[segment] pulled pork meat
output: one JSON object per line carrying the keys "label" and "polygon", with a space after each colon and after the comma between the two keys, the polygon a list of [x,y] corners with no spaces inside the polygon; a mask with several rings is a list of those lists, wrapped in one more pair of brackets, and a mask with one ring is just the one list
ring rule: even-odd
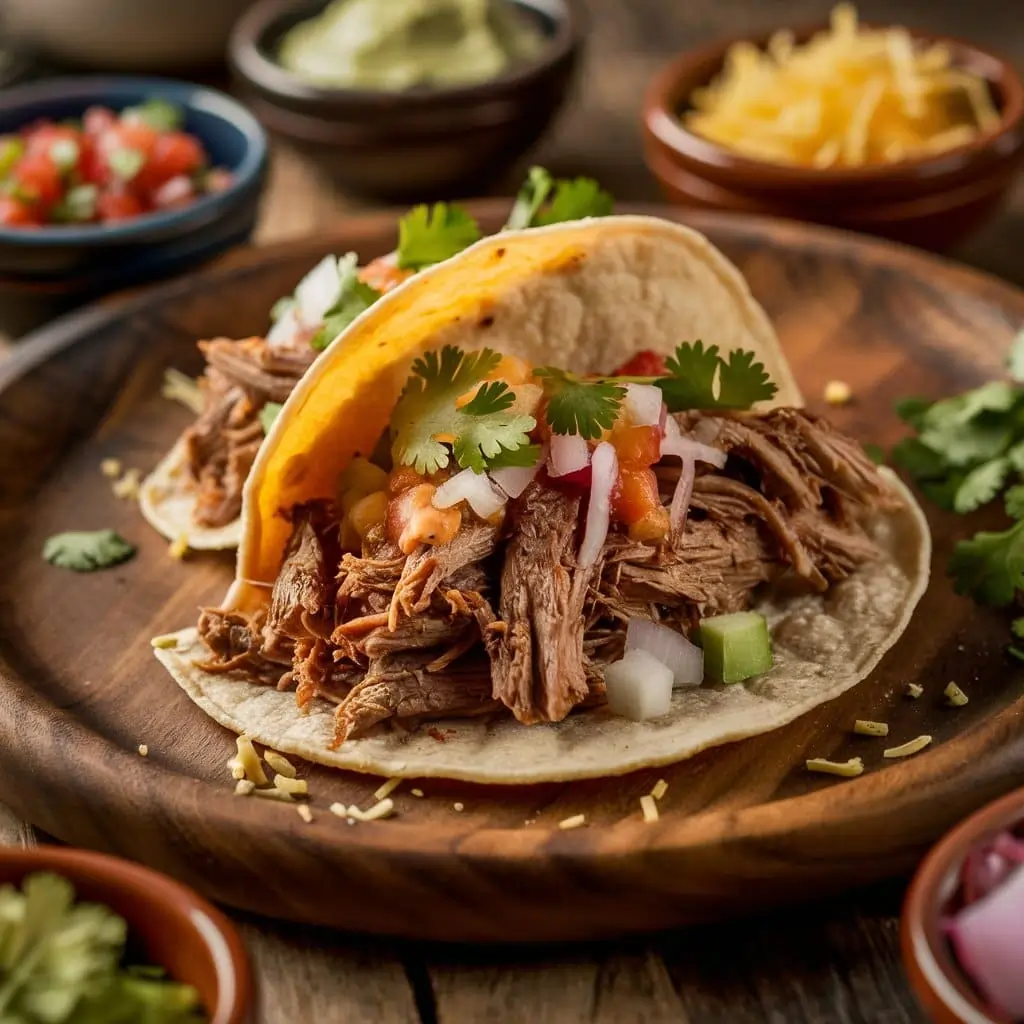
{"label": "pulled pork meat", "polygon": [[263,439],[260,413],[267,402],[284,402],[317,354],[306,344],[293,348],[273,348],[262,338],[250,338],[238,341],[220,338],[199,343],[207,362],[207,370],[200,383],[204,398],[203,411],[183,435],[188,469],[198,491],[194,517],[198,525],[213,528],[226,525],[236,519],[241,509],[242,489]]}
{"label": "pulled pork meat", "polygon": [[[725,470],[698,467],[686,526],[679,537],[659,543],[636,542],[614,527],[596,564],[584,569],[576,563],[583,516],[580,493],[559,489],[543,476],[507,505],[501,524],[479,520],[466,511],[460,531],[448,545],[421,546],[406,556],[377,529],[369,532],[359,553],[340,551],[336,513],[322,503],[293,510],[293,533],[267,612],[256,616],[206,609],[198,627],[211,656],[201,668],[242,673],[255,682],[295,689],[300,706],[320,697],[335,703],[337,744],[390,722],[410,725],[425,719],[510,712],[523,724],[560,721],[573,710],[603,702],[603,669],[623,654],[627,621],[640,616],[691,633],[702,617],[746,609],[760,586],[778,582],[819,592],[881,554],[861,525],[873,511],[896,507],[899,501],[858,444],[802,410],[784,409],[765,414],[687,414],[676,417],[683,434],[728,453]],[[666,500],[673,491],[680,470],[666,462],[656,470]]]}

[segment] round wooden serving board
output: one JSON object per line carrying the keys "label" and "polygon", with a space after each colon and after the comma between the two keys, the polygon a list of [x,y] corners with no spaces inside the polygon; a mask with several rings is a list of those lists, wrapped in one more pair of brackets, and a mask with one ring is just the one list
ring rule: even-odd
{"label": "round wooden serving board", "polygon": [[[59,839],[128,856],[170,873],[218,901],[270,915],[373,932],[446,940],[568,939],[658,928],[805,898],[908,870],[930,842],[969,810],[1024,781],[1022,668],[1004,654],[1009,621],[955,597],[943,571],[952,543],[982,523],[929,512],[936,545],[932,585],[906,634],[872,677],[842,698],[769,735],[713,750],[676,766],[593,782],[498,789],[434,781],[401,785],[393,820],[350,826],[326,810],[334,800],[367,807],[380,780],[306,766],[315,820],[306,825],[290,805],[234,796],[227,764],[235,739],[194,707],[152,657],[150,637],[194,622],[197,605],[219,601],[232,575],[232,557],[195,554],[176,562],[130,502],[117,500],[98,466],[105,457],[148,471],[188,421],[188,412],[158,395],[165,366],[199,372],[196,338],[260,334],[270,307],[323,253],[355,249],[366,259],[393,247],[395,219],[379,216],[351,223],[336,236],[255,252],[237,262],[56,323],[0,366],[0,800]],[[906,249],[806,226],[654,210],[696,225],[738,263],[775,322],[810,407],[823,412],[822,391],[830,378],[849,382],[856,400],[829,413],[838,425],[864,440],[888,444],[900,435],[892,400],[910,393],[936,397],[999,374],[1007,346],[1024,319],[1024,295],[994,280]],[[140,546],[137,558],[113,570],[78,576],[50,566],[39,555],[45,538],[57,531],[113,527]],[[862,756],[869,770],[852,782],[808,774],[804,758]],[[924,733],[936,737],[931,749],[906,761],[884,762],[881,750]],[[638,801],[662,776],[669,783],[658,824],[644,825]],[[889,722],[888,741],[851,735],[857,717]],[[942,690],[953,679],[971,696],[965,709],[945,707]],[[496,226],[507,208],[490,202],[476,211]],[[587,827],[560,832],[558,821],[584,812]],[[903,696],[911,680],[925,687],[917,702]]]}

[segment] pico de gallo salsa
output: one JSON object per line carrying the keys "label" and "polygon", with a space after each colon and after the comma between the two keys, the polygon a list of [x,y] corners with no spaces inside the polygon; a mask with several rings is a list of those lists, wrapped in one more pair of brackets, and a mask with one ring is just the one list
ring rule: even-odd
{"label": "pico de gallo salsa", "polygon": [[181,108],[163,99],[151,99],[118,113],[104,106],[88,107],[81,119],[62,121],[39,120],[12,134],[0,136],[0,225],[32,229],[48,225],[108,223],[133,219],[152,212],[187,206],[202,195],[222,191],[232,182],[230,171],[210,166],[210,158],[199,139],[183,130],[184,114]]}

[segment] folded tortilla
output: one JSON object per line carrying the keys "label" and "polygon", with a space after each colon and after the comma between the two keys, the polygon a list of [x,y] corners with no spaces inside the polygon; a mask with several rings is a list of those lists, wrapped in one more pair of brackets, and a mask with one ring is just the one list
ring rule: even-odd
{"label": "folded tortilla", "polygon": [[[726,352],[739,348],[753,351],[778,386],[773,406],[800,406],[803,402],[770,323],[736,268],[701,235],[680,225],[645,217],[619,216],[491,237],[403,284],[358,318],[298,384],[267,437],[246,484],[236,579],[223,606],[249,612],[267,606],[291,530],[283,511],[311,500],[333,498],[339,474],[355,455],[371,452],[388,423],[415,356],[448,343],[469,351],[486,346],[581,373],[609,371],[643,348],[669,354],[683,340],[702,339]],[[349,740],[332,750],[333,706],[325,703],[300,712],[293,695],[228,674],[211,674],[196,667],[203,655],[194,630],[184,630],[155,654],[189,695],[219,723],[280,750],[336,767],[397,776],[441,776],[487,783],[527,783],[620,774],[645,766],[678,761],[711,746],[770,731],[844,692],[869,674],[903,631],[927,584],[931,544],[924,518],[910,494],[890,474],[886,478],[901,500],[898,512],[877,516],[867,529],[888,557],[863,566],[822,594],[767,598],[754,608],[766,615],[772,630],[776,663],[769,673],[742,684],[677,689],[669,715],[640,723],[613,716],[604,708],[578,710],[560,723],[525,726],[512,718],[443,720],[445,743],[425,733],[395,730]]]}

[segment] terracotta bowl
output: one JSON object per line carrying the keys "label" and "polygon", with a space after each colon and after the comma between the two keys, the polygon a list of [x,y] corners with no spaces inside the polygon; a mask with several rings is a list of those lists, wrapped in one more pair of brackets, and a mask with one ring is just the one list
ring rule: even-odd
{"label": "terracotta bowl", "polygon": [[568,0],[510,0],[545,33],[548,42],[537,58],[483,84],[448,88],[417,88],[398,93],[316,87],[301,80],[276,63],[275,53],[283,35],[296,24],[318,14],[327,0],[260,0],[235,26],[228,53],[240,94],[269,130],[315,159],[341,187],[389,201],[424,200],[477,191],[489,181],[509,170],[543,135],[566,98],[577,62],[582,34],[581,25]]}
{"label": "terracotta bowl", "polygon": [[[746,157],[688,131],[678,118],[693,90],[708,83],[721,70],[729,47],[743,37],[725,40],[681,55],[652,81],[644,98],[643,127],[646,163],[669,200],[678,204],[787,217],[871,233],[935,249],[949,248],[971,233],[999,206],[1024,158],[1024,86],[1011,65],[1001,58],[958,39],[912,31],[912,36],[923,44],[942,42],[949,47],[954,63],[987,79],[1001,116],[999,125],[966,145],[942,154],[863,168],[810,168],[769,163]],[[803,41],[827,26],[817,25],[795,31],[796,39]],[[767,33],[751,40],[763,48],[771,34]]]}
{"label": "terracotta bowl", "polygon": [[995,1015],[983,1002],[957,964],[941,931],[940,920],[957,889],[959,873],[969,851],[979,844],[1024,820],[1024,790],[1018,790],[986,806],[956,827],[933,848],[918,868],[906,895],[901,920],[901,945],[903,962],[916,995],[936,1024],[1014,1024],[1009,1019]]}
{"label": "terracotta bowl", "polygon": [[39,871],[51,871],[65,877],[74,885],[78,898],[106,904],[127,921],[131,938],[149,962],[164,967],[172,978],[193,985],[200,995],[209,1024],[251,1024],[253,1017],[252,980],[247,956],[239,936],[231,923],[217,910],[191,890],[161,874],[120,859],[83,850],[59,847],[41,847],[32,849],[0,848],[0,883],[19,884],[26,875]]}

